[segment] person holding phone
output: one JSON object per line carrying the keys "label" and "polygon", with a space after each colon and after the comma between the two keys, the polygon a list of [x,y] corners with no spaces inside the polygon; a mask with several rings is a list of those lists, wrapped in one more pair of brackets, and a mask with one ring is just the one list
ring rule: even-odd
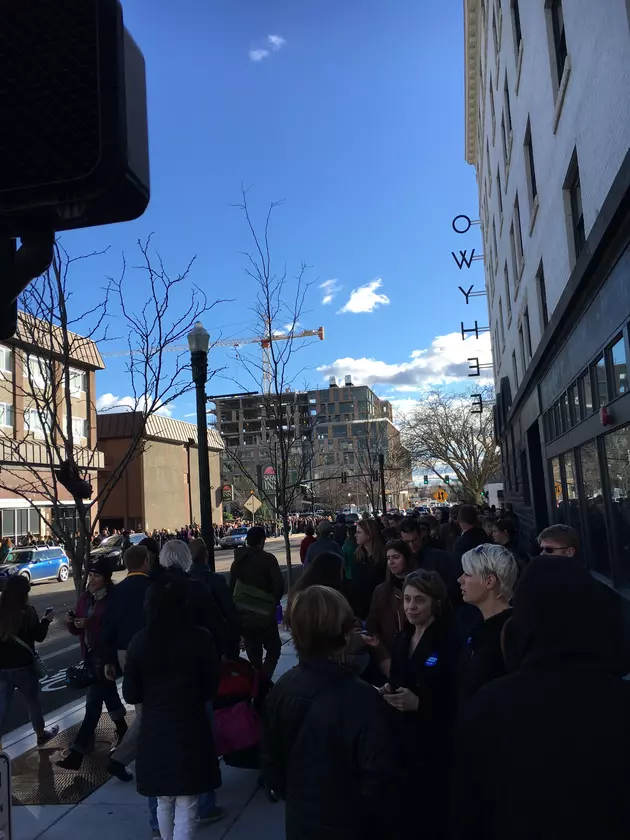
{"label": "person holding phone", "polygon": [[46,728],[39,697],[40,688],[35,643],[44,641],[54,617],[54,609],[49,607],[41,621],[33,606],[28,603],[30,584],[26,578],[17,575],[8,579],[0,597],[0,735],[3,731],[3,727],[13,694],[16,689],[24,696],[33,728],[37,736],[37,744],[40,748],[57,735],[60,727],[54,726]]}
{"label": "person holding phone", "polygon": [[106,659],[102,629],[105,614],[112,601],[113,588],[111,567],[107,558],[100,558],[90,568],[87,588],[80,596],[75,611],[69,611],[66,615],[67,630],[73,635],[79,637],[83,657],[94,679],[87,692],[84,718],[71,749],[63,759],[57,762],[57,766],[70,770],[79,770],[84,757],[89,751],[104,703],[115,726],[119,743],[128,729],[125,719],[126,710],[119,696],[116,682],[108,679],[105,674]]}

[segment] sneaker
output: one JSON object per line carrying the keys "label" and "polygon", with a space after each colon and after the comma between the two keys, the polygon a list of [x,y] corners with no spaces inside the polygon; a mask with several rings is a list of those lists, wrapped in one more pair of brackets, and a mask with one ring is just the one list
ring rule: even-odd
{"label": "sneaker", "polygon": [[40,748],[42,747],[56,736],[59,732],[59,725],[54,725],[44,730],[43,734],[37,738],[37,747]]}
{"label": "sneaker", "polygon": [[125,765],[111,758],[106,767],[108,773],[123,782],[128,782],[133,780],[133,775],[127,771]]}
{"label": "sneaker", "polygon": [[208,825],[216,823],[222,820],[226,815],[226,809],[221,807],[215,806],[207,817],[200,817],[196,820],[198,825]]}

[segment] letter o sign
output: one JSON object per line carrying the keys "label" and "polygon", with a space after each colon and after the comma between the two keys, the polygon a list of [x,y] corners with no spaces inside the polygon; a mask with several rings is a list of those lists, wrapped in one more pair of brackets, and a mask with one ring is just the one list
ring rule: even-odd
{"label": "letter o sign", "polygon": [[[459,234],[463,234],[467,233],[472,225],[470,218],[466,215],[462,214],[455,217],[452,222],[452,227],[455,232]],[[463,220],[463,222],[466,226],[465,229],[461,229],[462,224],[459,220]]]}

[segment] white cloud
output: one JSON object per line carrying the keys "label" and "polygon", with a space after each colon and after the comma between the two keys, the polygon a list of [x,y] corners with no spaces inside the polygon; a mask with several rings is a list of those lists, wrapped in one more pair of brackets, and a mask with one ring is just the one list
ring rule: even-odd
{"label": "white cloud", "polygon": [[251,49],[249,52],[249,58],[253,61],[258,62],[269,56],[269,51],[265,49]]}
{"label": "white cloud", "polygon": [[332,302],[337,293],[341,290],[342,287],[336,279],[329,279],[320,284],[319,288],[323,290],[322,304],[326,305]]}
{"label": "white cloud", "polygon": [[433,384],[446,384],[457,381],[472,383],[491,380],[493,372],[489,369],[481,370],[481,377],[469,378],[470,368],[469,358],[478,357],[481,364],[491,362],[491,342],[489,333],[481,333],[479,339],[470,338],[463,342],[459,331],[442,336],[435,337],[427,349],[413,351],[410,355],[410,360],[402,363],[389,363],[370,358],[355,358],[349,357],[338,359],[330,364],[317,367],[318,372],[326,379],[330,376],[342,377],[349,374],[355,384],[388,385],[395,393],[415,392]]}
{"label": "white cloud", "polygon": [[378,293],[375,291],[382,286],[383,282],[381,278],[377,278],[371,282],[352,290],[351,294],[347,302],[339,311],[339,313],[371,313],[380,306],[389,304],[390,300],[386,295]]}
{"label": "white cloud", "polygon": [[276,35],[268,35],[267,40],[271,46],[274,51],[278,51],[286,44],[286,40],[282,36]]}
{"label": "white cloud", "polygon": [[286,39],[277,34],[267,35],[266,42],[269,48],[262,47],[258,48],[250,49],[248,54],[250,59],[255,62],[259,62],[270,56],[271,52],[277,52],[283,48],[286,44]]}
{"label": "white cloud", "polygon": [[[98,413],[112,413],[130,411],[145,411],[152,402],[146,397],[135,398],[131,396],[127,396],[119,397],[111,393],[106,393],[98,397],[96,401],[96,409]],[[159,406],[156,413],[170,417],[172,413],[173,406],[169,404],[164,406]]]}

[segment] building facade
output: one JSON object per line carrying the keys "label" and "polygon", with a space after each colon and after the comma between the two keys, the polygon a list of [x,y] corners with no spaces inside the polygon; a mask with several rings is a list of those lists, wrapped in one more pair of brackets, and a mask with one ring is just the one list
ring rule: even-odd
{"label": "building facade", "polygon": [[[354,386],[349,376],[342,387],[332,377],[328,388],[282,394],[282,410],[265,411],[267,402],[275,397],[263,397],[259,394],[242,394],[214,398],[217,430],[225,440],[226,448],[223,458],[222,476],[225,484],[233,486],[236,500],[246,499],[257,482],[252,480],[260,467],[263,471],[272,464],[269,441],[273,436],[273,428],[281,415],[288,441],[298,445],[301,440],[310,451],[303,456],[309,463],[301,505],[305,510],[313,506],[341,507],[348,502],[366,507],[378,493],[378,479],[373,474],[378,468],[378,455],[383,454],[385,462],[386,488],[390,506],[404,506],[408,497],[408,485],[411,480],[411,464],[409,454],[400,443],[400,433],[394,424],[391,403],[381,399],[367,386]],[[239,468],[229,454],[235,448],[244,469]]]}
{"label": "building facade", "polygon": [[[148,418],[138,449],[138,454],[131,462],[104,505],[100,519],[100,528],[146,530],[166,528],[172,530],[200,522],[200,508],[197,425],[154,414]],[[128,453],[143,417],[139,412],[100,413],[97,417],[99,445],[105,456],[104,480]],[[223,510],[220,488],[220,454],[223,449],[223,443],[216,430],[208,430],[208,446],[210,465],[211,502],[213,522],[220,525],[223,521]]]}
{"label": "building facade", "polygon": [[20,313],[16,335],[0,345],[0,522],[1,536],[18,542],[27,535],[47,535],[52,517],[64,520],[66,529],[75,530],[76,511],[73,499],[67,490],[53,478],[52,469],[58,467],[67,454],[66,447],[72,437],[73,456],[79,466],[90,466],[89,481],[96,487],[98,469],[103,466],[103,456],[97,449],[95,397],[95,371],[105,367],[96,345],[88,339],[69,333],[64,348],[61,331],[51,325]]}
{"label": "building facade", "polygon": [[525,531],[532,535],[550,522],[565,522],[579,529],[589,566],[622,589],[630,583],[630,395],[627,382],[628,326],[630,319],[630,85],[630,9],[627,0],[465,0],[466,98],[466,158],[476,168],[496,393],[496,426],[503,457],[506,499],[520,514]]}

